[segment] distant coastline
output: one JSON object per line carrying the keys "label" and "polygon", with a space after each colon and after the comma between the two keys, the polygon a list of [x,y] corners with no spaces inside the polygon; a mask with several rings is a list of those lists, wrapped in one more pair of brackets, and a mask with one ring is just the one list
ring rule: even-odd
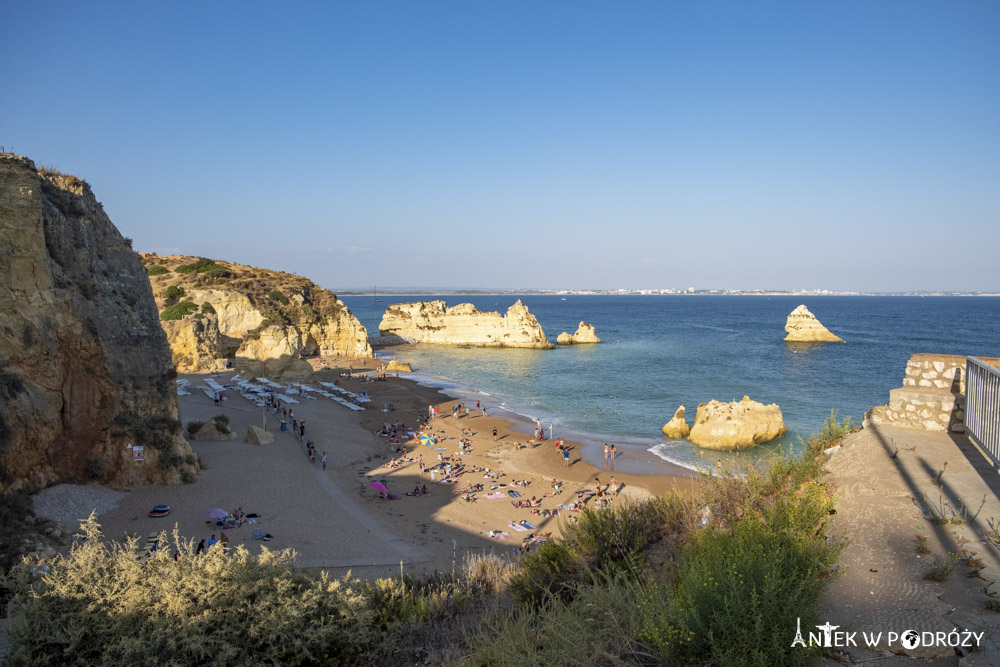
{"label": "distant coastline", "polygon": [[814,291],[724,290],[708,290],[634,289],[592,290],[482,289],[428,288],[424,289],[410,288],[380,288],[377,295],[370,289],[336,289],[337,294],[341,296],[362,297],[368,296],[397,297],[454,296],[508,296],[521,295],[544,296],[743,296],[784,296],[819,297],[831,296],[914,297],[999,297],[1000,292],[919,291],[899,292],[869,292],[820,290]]}

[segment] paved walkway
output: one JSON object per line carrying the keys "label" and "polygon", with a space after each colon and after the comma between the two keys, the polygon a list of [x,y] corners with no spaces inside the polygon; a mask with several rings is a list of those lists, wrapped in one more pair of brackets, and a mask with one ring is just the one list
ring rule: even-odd
{"label": "paved walkway", "polygon": [[[833,651],[836,658],[827,658],[827,664],[888,664],[921,657],[932,664],[971,666],[1000,664],[1000,613],[984,610],[983,603],[1000,592],[1000,551],[1000,477],[979,451],[963,436],[881,426],[871,426],[844,439],[841,448],[833,453],[827,467],[836,494],[837,510],[830,532],[845,535],[851,540],[840,561],[843,575],[828,587],[819,613],[825,622],[838,625],[841,631],[900,633],[910,629],[922,632],[976,631],[985,633],[980,649],[970,652],[945,646],[905,649],[897,642],[890,646],[885,639],[874,647],[848,647]],[[924,574],[951,552],[963,558],[955,571],[943,582],[926,581]]]}

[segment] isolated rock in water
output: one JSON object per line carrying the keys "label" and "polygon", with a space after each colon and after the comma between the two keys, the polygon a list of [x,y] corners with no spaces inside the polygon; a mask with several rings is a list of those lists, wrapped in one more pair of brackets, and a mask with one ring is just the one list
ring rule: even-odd
{"label": "isolated rock in water", "polygon": [[557,344],[562,345],[584,344],[601,343],[602,341],[596,336],[594,326],[586,322],[581,321],[575,333],[571,335],[566,332],[562,332],[557,338]]}
{"label": "isolated rock in water", "polygon": [[551,349],[555,346],[548,341],[542,328],[535,317],[519,299],[507,311],[506,316],[494,311],[482,312],[469,302],[448,308],[444,301],[417,302],[391,305],[386,309],[379,327],[381,336],[397,336],[420,343],[490,347]]}
{"label": "isolated rock in water", "polygon": [[672,438],[679,439],[687,437],[690,432],[690,428],[686,422],[685,415],[685,406],[681,405],[677,410],[672,418],[667,424],[663,426],[662,431],[667,437]]}
{"label": "isolated rock in water", "polygon": [[[37,167],[29,158],[0,153],[0,495],[21,488],[43,488],[65,479],[92,480],[115,486],[180,482],[181,472],[197,472],[197,463],[187,463],[191,450],[181,433],[171,356],[143,264],[82,179]],[[129,444],[145,448],[139,462]]]}
{"label": "isolated rock in water", "polygon": [[254,426],[249,426],[245,440],[248,444],[257,445],[264,445],[274,443],[274,435],[260,427]]}
{"label": "isolated rock in water", "polygon": [[788,335],[783,339],[787,342],[844,342],[841,338],[832,333],[815,318],[805,305],[800,305],[789,314],[785,328]]}
{"label": "isolated rock in water", "polygon": [[715,401],[700,404],[688,439],[692,442],[704,448],[722,450],[746,449],[769,441],[786,433],[787,431],[780,408],[777,404],[763,405],[744,396],[742,401],[727,403]]}
{"label": "isolated rock in water", "polygon": [[594,326],[587,322],[581,321],[578,326],[577,330],[572,337],[573,344],[582,344],[601,343],[602,341],[596,335]]}
{"label": "isolated rock in water", "polygon": [[410,364],[405,362],[400,362],[394,359],[388,363],[384,371],[391,372],[412,372],[412,368]]}

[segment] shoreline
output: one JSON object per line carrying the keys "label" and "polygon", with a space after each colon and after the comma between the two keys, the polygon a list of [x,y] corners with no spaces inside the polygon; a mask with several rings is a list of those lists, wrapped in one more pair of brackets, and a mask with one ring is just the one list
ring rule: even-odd
{"label": "shoreline", "polygon": [[[703,473],[710,473],[713,468],[712,462],[706,461],[701,468],[662,456],[651,450],[664,443],[650,439],[646,442],[635,436],[616,434],[604,434],[592,435],[571,427],[560,426],[566,440],[579,447],[584,453],[584,460],[597,469],[603,466],[603,443],[614,443],[617,448],[619,469],[640,476],[667,475],[681,477],[696,477]],[[502,400],[499,405],[492,405],[498,399],[485,392],[451,379],[433,376],[416,370],[403,379],[421,386],[434,389],[454,400],[491,402],[492,410],[502,412],[501,418],[509,423],[509,427],[526,438],[531,438],[535,425],[535,418],[505,406]],[[394,346],[374,346],[374,353],[382,352]]]}
{"label": "shoreline", "polygon": [[[277,414],[246,401],[234,389],[224,392],[226,399],[218,406],[197,387],[213,373],[185,374],[191,394],[179,398],[182,422],[205,421],[220,413],[228,415],[235,438],[227,441],[190,441],[205,467],[195,484],[137,487],[128,491],[115,508],[98,516],[106,539],[120,540],[128,534],[143,540],[152,533],[177,529],[182,537],[198,541],[223,532],[204,512],[216,508],[259,514],[258,523],[225,530],[230,546],[242,545],[257,554],[261,548],[296,550],[298,566],[327,569],[360,577],[398,575],[401,566],[422,571],[447,571],[456,558],[491,552],[513,559],[526,537],[536,532],[559,534],[580,515],[558,507],[581,499],[584,507],[596,507],[597,479],[614,504],[689,490],[702,481],[697,475],[633,474],[624,465],[616,471],[589,464],[579,443],[566,441],[572,460],[567,468],[550,439],[528,446],[529,439],[506,414],[451,416],[456,399],[404,376],[369,382],[339,377],[350,368],[373,370],[383,363],[378,359],[339,358],[313,361],[317,381],[337,382],[352,393],[368,392],[372,399],[364,411],[354,412],[322,396],[290,405],[296,419],[306,420],[306,439],[316,441],[316,461],[312,463],[290,425],[282,432]],[[430,423],[426,431],[440,439],[436,446],[423,446],[405,437],[391,438],[376,434],[388,424],[404,424],[410,429],[430,404],[439,407],[441,416]],[[441,454],[467,469],[456,484],[442,483],[441,476],[429,474]],[[248,426],[260,426],[263,416],[275,442],[260,447],[244,443]],[[370,483],[383,482],[398,500],[381,500]],[[150,508],[163,503],[172,507],[167,519],[147,516]],[[463,428],[472,430],[470,453],[458,453]],[[535,496],[541,501],[535,509],[514,506]],[[483,484],[468,503],[460,490]],[[426,485],[429,496],[408,496],[406,492]],[[254,528],[274,537],[266,542],[252,538]],[[536,528],[522,531],[511,524],[526,520]],[[218,379],[227,385],[235,373],[228,371]],[[320,464],[321,452],[329,454],[325,470]],[[561,481],[561,493],[555,495],[553,480]],[[511,490],[520,492],[520,500],[505,496]],[[511,486],[516,479],[527,486]],[[503,533],[495,540],[489,533]]]}

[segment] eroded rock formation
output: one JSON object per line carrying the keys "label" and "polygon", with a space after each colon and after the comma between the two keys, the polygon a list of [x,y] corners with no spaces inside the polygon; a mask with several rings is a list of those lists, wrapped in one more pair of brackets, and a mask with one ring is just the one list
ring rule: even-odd
{"label": "eroded rock formation", "polygon": [[387,365],[384,370],[387,372],[412,372],[412,368],[410,364],[406,362],[401,362],[397,360],[393,359]]}
{"label": "eroded rock formation", "polygon": [[743,400],[724,403],[715,400],[699,404],[695,419],[688,438],[692,442],[706,449],[727,450],[746,449],[767,442],[787,433],[780,407],[776,404],[764,405],[744,395]]}
{"label": "eroded rock formation", "polygon": [[163,321],[162,325],[166,333],[171,349],[173,362],[178,372],[187,373],[219,369],[225,367],[226,361],[217,319],[213,315],[202,318],[170,321]]}
{"label": "eroded rock formation", "polygon": [[685,406],[681,405],[676,411],[672,419],[662,427],[663,434],[670,438],[679,439],[687,437],[691,430],[686,422],[685,411]]}
{"label": "eroded rock formation", "polygon": [[841,338],[833,334],[824,326],[819,321],[808,309],[805,305],[800,305],[791,312],[787,319],[785,329],[787,333],[785,342],[845,342]]}
{"label": "eroded rock formation", "polygon": [[557,338],[557,343],[560,345],[586,344],[601,343],[602,341],[596,335],[594,326],[581,320],[575,333],[571,335],[566,332],[562,332]]}
{"label": "eroded rock formation", "polygon": [[196,338],[201,330],[163,323],[176,358],[186,364],[180,371],[215,368],[218,357],[235,357],[235,366],[254,374],[290,380],[312,378],[312,371],[303,357],[319,354],[368,357],[372,354],[365,329],[336,295],[299,276],[260,268],[195,257],[143,255],[157,302],[162,311],[190,304],[179,322],[206,319],[204,335],[211,338],[211,325],[206,321],[215,318],[222,352]]}
{"label": "eroded rock formation", "polygon": [[[198,464],[181,433],[171,355],[142,262],[109,219],[87,183],[78,178],[35,167],[29,158],[4,154],[0,156],[0,493],[19,488],[41,488],[66,479],[102,481],[116,486],[179,481],[182,473],[195,474]],[[144,446],[143,462],[135,462],[128,444]]]}
{"label": "eroded rock formation", "polygon": [[464,303],[448,308],[444,301],[419,302],[391,305],[386,309],[379,327],[382,336],[398,336],[413,342],[449,345],[466,345],[482,347],[500,347],[550,349],[555,346],[548,341],[542,328],[535,317],[519,299],[507,311],[505,315],[493,311],[481,312],[471,303]]}

